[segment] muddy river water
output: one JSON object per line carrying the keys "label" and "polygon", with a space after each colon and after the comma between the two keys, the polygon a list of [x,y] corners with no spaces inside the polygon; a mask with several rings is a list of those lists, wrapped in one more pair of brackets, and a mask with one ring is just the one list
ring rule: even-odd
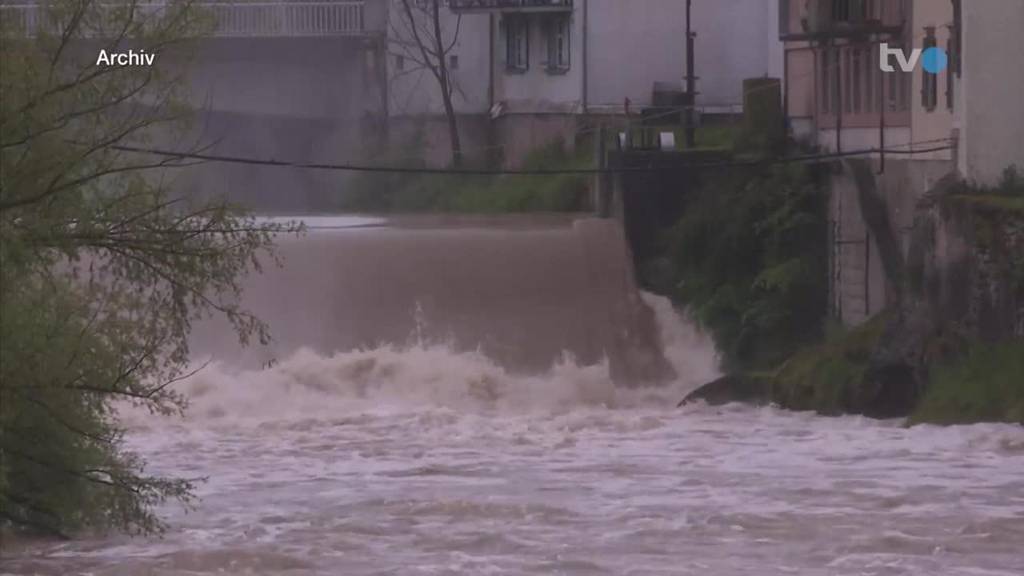
{"label": "muddy river water", "polygon": [[[621,261],[588,260],[589,247],[613,241],[572,224],[552,224],[526,230],[492,225],[451,229],[315,231],[285,247],[286,264],[276,277],[254,283],[250,296],[258,308],[278,299],[279,348],[232,355],[211,328],[196,339],[215,361],[180,387],[193,402],[185,419],[163,419],[125,410],[129,447],[147,457],[151,471],[202,480],[194,510],[170,502],[161,509],[169,529],[161,539],[90,535],[68,542],[19,543],[5,551],[0,573],[62,575],[424,575],[447,574],[690,575],[698,576],[809,575],[1019,576],[1024,573],[1024,427],[992,425],[942,428],[850,417],[829,418],[750,406],[674,408],[681,394],[716,375],[715,351],[706,338],[662,299],[632,292]],[[659,388],[629,385],[634,366],[664,361],[672,372]],[[488,261],[503,265],[480,276]]]}

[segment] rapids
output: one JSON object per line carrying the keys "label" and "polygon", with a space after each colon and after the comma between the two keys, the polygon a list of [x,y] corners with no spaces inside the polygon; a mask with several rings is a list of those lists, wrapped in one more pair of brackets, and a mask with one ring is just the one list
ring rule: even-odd
{"label": "rapids", "polygon": [[[202,328],[195,342],[214,362],[180,386],[192,401],[184,419],[164,419],[125,409],[129,448],[147,457],[153,473],[202,478],[194,511],[169,503],[160,509],[170,526],[163,539],[90,535],[70,542],[21,542],[6,547],[0,573],[58,575],[327,575],[508,574],[745,576],[750,575],[1018,575],[1024,572],[1024,429],[1015,426],[903,427],[900,422],[834,418],[739,406],[673,408],[685,392],[717,375],[712,343],[664,299],[637,293],[624,275],[609,278],[595,269],[628,271],[625,262],[570,259],[616,234],[562,222],[523,228],[425,225],[317,231],[284,247],[285,267],[249,284],[256,309],[279,301],[269,320],[280,338],[273,349],[233,355],[213,325]],[[611,324],[629,316],[642,342],[656,343],[670,375],[659,387],[623,386],[631,362],[650,352],[629,351]],[[382,327],[367,320],[372,300],[394,307],[380,310]],[[478,320],[488,301],[494,306],[493,325]],[[460,251],[478,272],[450,261]],[[566,282],[550,296],[544,289],[550,282]]]}

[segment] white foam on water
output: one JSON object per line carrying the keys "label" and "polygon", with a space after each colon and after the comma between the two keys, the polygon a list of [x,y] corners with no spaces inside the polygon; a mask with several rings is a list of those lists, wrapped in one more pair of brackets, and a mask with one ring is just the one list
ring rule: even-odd
{"label": "white foam on water", "polygon": [[329,354],[302,348],[264,370],[247,370],[215,362],[178,386],[192,402],[185,418],[161,418],[125,409],[129,447],[145,456],[153,473],[207,479],[198,486],[199,506],[187,514],[171,503],[160,510],[171,525],[164,539],[108,536],[17,549],[0,568],[15,574],[172,575],[252,574],[302,576],[408,574],[651,574],[736,576],[790,574],[814,576],[1024,574],[1024,427],[1000,425],[906,428],[899,422],[850,417],[834,418],[742,406],[673,408],[685,393],[717,376],[717,357],[709,339],[662,297],[642,296],[654,313],[664,354],[678,377],[662,387],[631,389],[614,385],[607,362],[580,363],[566,354],[543,374],[516,374],[479,352],[423,341]]}
{"label": "white foam on water", "polygon": [[[418,343],[323,355],[306,348],[263,370],[240,370],[209,359],[199,372],[176,386],[191,402],[186,417],[189,422],[241,420],[256,422],[335,417],[346,414],[368,412],[391,412],[429,408],[447,408],[467,412],[521,413],[570,410],[578,407],[627,408],[640,406],[671,407],[687,392],[717,376],[717,360],[711,340],[676,312],[666,298],[645,294],[644,301],[654,309],[666,356],[677,374],[676,380],[659,386],[634,389],[616,386],[609,374],[608,361],[591,366],[581,365],[568,353],[546,374],[534,375],[511,374],[479,352],[456,352],[449,345]],[[131,426],[153,426],[156,421],[148,414],[128,409],[123,412]]]}

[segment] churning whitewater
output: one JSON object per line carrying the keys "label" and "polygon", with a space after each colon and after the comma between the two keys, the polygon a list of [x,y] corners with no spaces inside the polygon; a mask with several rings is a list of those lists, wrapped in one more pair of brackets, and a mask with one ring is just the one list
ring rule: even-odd
{"label": "churning whitewater", "polygon": [[[285,335],[314,334],[303,346],[285,339],[266,364],[214,356],[211,364],[179,386],[192,402],[185,418],[160,418],[126,409],[130,447],[147,458],[154,473],[203,478],[193,511],[169,503],[162,510],[171,527],[163,539],[97,536],[71,542],[15,546],[0,571],[13,574],[166,575],[260,574],[309,575],[457,574],[680,575],[1020,575],[1024,570],[1024,429],[1015,426],[917,427],[850,417],[828,419],[767,408],[694,406],[673,408],[685,392],[717,375],[712,343],[665,300],[617,286],[605,290],[588,270],[570,268],[579,226],[535,230],[361,230],[286,246],[288,285],[271,276],[251,284],[257,298],[303,290],[309,307],[329,298],[356,303],[326,320],[297,303]],[[592,325],[593,337],[565,326],[536,336],[561,347],[548,357],[541,346],[522,356],[504,348],[550,319],[514,320],[517,314],[549,311],[543,278],[553,275],[569,284],[557,323],[574,313],[580,319],[616,299],[601,323],[636,314],[635,330],[654,329],[637,340],[655,342],[668,369],[657,387],[623,385],[646,352],[624,347],[612,327]],[[426,281],[375,293],[351,278],[339,283],[327,263],[339,258],[368,282],[391,281],[396,273],[415,283],[416,271],[387,269],[387,254],[409,267],[420,263],[459,282],[457,261],[446,269],[433,249],[456,247],[469,259],[501,256],[495,280],[450,287],[460,293],[461,311]],[[368,298],[387,300],[406,310],[405,337],[390,344],[361,344],[336,353],[322,349],[331,338],[361,339],[342,318],[368,313],[358,307]],[[469,344],[482,328],[466,310],[486,302],[496,307],[496,330]],[[514,254],[497,254],[499,241],[510,237],[535,255],[532,264]],[[607,294],[607,301],[574,303],[571,294],[585,284]],[[353,242],[379,250],[359,263],[343,246]],[[508,293],[502,284],[513,277],[521,279]]]}

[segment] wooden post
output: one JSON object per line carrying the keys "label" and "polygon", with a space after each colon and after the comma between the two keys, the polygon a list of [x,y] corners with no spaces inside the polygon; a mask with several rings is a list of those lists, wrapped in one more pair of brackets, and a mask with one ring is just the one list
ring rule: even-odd
{"label": "wooden post", "polygon": [[695,146],[695,117],[694,110],[696,102],[695,93],[696,82],[695,69],[695,36],[692,31],[691,24],[691,18],[692,0],[687,0],[686,9],[686,47],[687,53],[686,98],[685,129],[686,147],[692,150]]}
{"label": "wooden post", "polygon": [[388,75],[387,48],[387,37],[377,39],[372,48],[373,59],[376,76],[376,82],[379,86],[380,104],[380,126],[381,132],[379,137],[385,151],[390,151],[390,84]]}
{"label": "wooden post", "polygon": [[610,217],[611,213],[610,199],[611,193],[611,182],[608,174],[604,171],[607,167],[606,133],[604,124],[598,128],[597,137],[596,149],[597,159],[596,165],[600,171],[595,176],[594,182],[595,186],[595,211],[598,217],[605,218]]}
{"label": "wooden post", "polygon": [[871,259],[871,235],[869,230],[865,232],[864,247],[865,251],[864,264],[864,297],[865,319],[869,319],[871,315],[870,281],[871,277],[870,273]]}

